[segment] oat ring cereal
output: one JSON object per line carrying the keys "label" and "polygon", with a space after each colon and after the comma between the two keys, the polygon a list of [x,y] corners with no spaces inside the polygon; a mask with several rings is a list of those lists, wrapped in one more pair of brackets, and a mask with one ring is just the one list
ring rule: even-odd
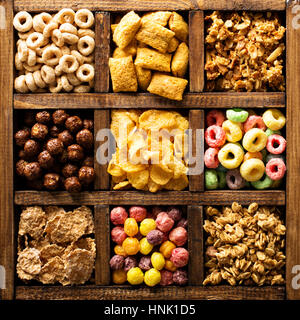
{"label": "oat ring cereal", "polygon": [[83,82],[87,82],[93,79],[94,77],[94,69],[92,65],[88,64],[83,64],[77,69],[76,74],[77,78]]}
{"label": "oat ring cereal", "polygon": [[77,85],[79,86],[75,86],[74,91],[76,93],[86,93],[90,91],[91,87],[88,85]]}
{"label": "oat ring cereal", "polygon": [[38,88],[36,84],[35,83],[33,76],[34,75],[30,72],[25,75],[25,81],[28,88],[31,92],[35,92]]}
{"label": "oat ring cereal", "polygon": [[65,32],[61,34],[63,38],[65,43],[72,45],[72,44],[76,44],[78,42],[78,38],[79,39],[77,35],[70,33]]}
{"label": "oat ring cereal", "polygon": [[37,49],[35,48],[41,47],[44,41],[44,37],[43,34],[37,32],[33,32],[35,33],[30,34],[27,39],[26,42],[27,47],[33,49]]}
{"label": "oat ring cereal", "polygon": [[82,55],[87,56],[91,54],[94,50],[95,44],[95,42],[93,38],[89,36],[84,36],[78,40],[78,42],[77,46],[79,51]]}
{"label": "oat ring cereal", "polygon": [[51,46],[44,50],[44,51],[42,55],[42,59],[45,64],[50,66],[54,66],[58,64],[60,59],[62,56],[61,50],[57,47],[55,46]]}
{"label": "oat ring cereal", "polygon": [[67,73],[71,73],[75,72],[78,68],[79,66],[78,62],[74,56],[72,55],[64,55],[60,58],[59,63],[59,64],[63,72]]}
{"label": "oat ring cereal", "polygon": [[53,84],[55,81],[55,72],[53,68],[47,65],[43,65],[41,69],[41,74],[43,81],[47,83],[48,84]]}
{"label": "oat ring cereal", "polygon": [[62,88],[63,90],[61,78],[59,76],[56,80],[56,85],[53,84],[49,86],[49,89],[51,93],[57,93],[61,92]]}
{"label": "oat ring cereal", "polygon": [[47,38],[51,37],[53,30],[57,29],[58,28],[58,24],[57,23],[52,21],[53,22],[51,22],[45,26],[44,31],[43,29],[43,34],[45,38]]}
{"label": "oat ring cereal", "polygon": [[59,28],[59,30],[63,33],[70,33],[76,35],[77,35],[77,28],[73,25],[69,23],[66,23],[62,24]]}
{"label": "oat ring cereal", "polygon": [[58,29],[54,29],[56,30],[53,30],[52,34],[51,39],[56,46],[58,47],[62,47],[64,44],[64,39],[63,39],[61,31]]}
{"label": "oat ring cereal", "polygon": [[25,11],[21,11],[16,14],[13,21],[13,24],[16,30],[17,30],[20,32],[25,32],[29,31],[32,27],[33,24],[32,17],[29,13]]}
{"label": "oat ring cereal", "polygon": [[36,64],[37,60],[36,51],[35,51],[31,49],[28,50],[27,64],[30,66],[34,66]]}
{"label": "oat ring cereal", "polygon": [[71,53],[71,55],[73,55],[79,63],[80,65],[84,64],[85,60],[85,57],[82,55],[76,50],[72,50]]}
{"label": "oat ring cereal", "polygon": [[257,128],[253,128],[246,132],[243,138],[242,144],[245,149],[250,152],[256,152],[260,151],[266,147],[267,141],[267,136],[263,130]]}
{"label": "oat ring cereal", "polygon": [[252,158],[243,162],[240,168],[240,172],[242,177],[247,181],[251,182],[260,180],[263,176],[265,172],[265,168],[264,163],[260,160],[256,158]]}
{"label": "oat ring cereal", "polygon": [[73,87],[69,82],[66,75],[62,75],[61,77],[61,81],[62,87],[66,92],[70,92],[73,88]]}
{"label": "oat ring cereal", "polygon": [[34,30],[38,32],[43,33],[43,31],[47,24],[49,24],[52,19],[52,17],[49,13],[43,12],[39,14],[34,16],[33,19],[33,26]]}
{"label": "oat ring cereal", "polygon": [[238,167],[241,163],[243,161],[244,153],[242,149],[239,145],[232,143],[228,143],[223,147],[221,148],[218,154],[218,158],[223,167],[227,168],[228,169],[234,169]]}
{"label": "oat ring cereal", "polygon": [[66,75],[68,80],[73,86],[77,86],[81,84],[81,81],[76,77],[75,73],[67,73]]}
{"label": "oat ring cereal", "polygon": [[94,17],[91,11],[87,9],[81,9],[77,11],[75,15],[75,23],[81,28],[86,29],[92,27],[94,23]]}
{"label": "oat ring cereal", "polygon": [[25,75],[22,75],[20,76],[15,79],[15,83],[14,83],[16,91],[22,93],[27,93],[29,90],[26,84],[25,77]]}
{"label": "oat ring cereal", "polygon": [[61,10],[55,15],[54,20],[57,20],[60,24],[67,23],[73,24],[75,16],[75,12],[71,9],[69,8],[65,8]]}
{"label": "oat ring cereal", "polygon": [[28,49],[27,45],[25,41],[21,41],[20,43],[19,41],[18,48],[18,57],[21,62],[23,62],[27,61],[28,53],[29,50]]}
{"label": "oat ring cereal", "polygon": [[36,85],[40,88],[44,88],[46,87],[46,83],[43,80],[41,75],[41,71],[40,70],[36,70],[38,71],[33,72],[33,78],[34,80]]}

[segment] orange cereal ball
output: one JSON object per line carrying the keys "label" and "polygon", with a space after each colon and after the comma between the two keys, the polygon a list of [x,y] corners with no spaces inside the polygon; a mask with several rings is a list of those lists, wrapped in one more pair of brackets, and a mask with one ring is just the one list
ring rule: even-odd
{"label": "orange cereal ball", "polygon": [[128,237],[123,241],[122,246],[124,250],[127,255],[134,255],[138,253],[140,249],[140,245],[138,239],[132,237]]}
{"label": "orange cereal ball", "polygon": [[135,219],[133,218],[127,218],[124,223],[124,230],[127,235],[131,237],[135,236],[138,232],[138,225]]}
{"label": "orange cereal ball", "polygon": [[165,260],[165,267],[163,267],[167,270],[174,272],[177,270],[177,267],[175,266],[171,260]]}
{"label": "orange cereal ball", "polygon": [[129,214],[130,218],[134,218],[137,222],[140,222],[146,218],[147,212],[146,208],[141,206],[132,206],[129,210]]}
{"label": "orange cereal ball", "polygon": [[121,245],[116,245],[114,248],[114,253],[117,255],[124,256],[122,257],[127,257],[127,255],[125,251]]}
{"label": "orange cereal ball", "polygon": [[176,246],[173,242],[169,241],[166,241],[162,243],[159,250],[163,255],[166,258],[170,258],[172,253],[172,250],[176,248]]}
{"label": "orange cereal ball", "polygon": [[122,269],[118,269],[120,270],[114,270],[112,273],[112,280],[114,284],[124,284],[127,280],[127,273]]}

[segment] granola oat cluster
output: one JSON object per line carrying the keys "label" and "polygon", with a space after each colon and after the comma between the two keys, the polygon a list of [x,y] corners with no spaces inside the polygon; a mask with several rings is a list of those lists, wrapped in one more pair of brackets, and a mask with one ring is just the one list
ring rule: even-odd
{"label": "granola oat cluster", "polygon": [[17,271],[18,277],[25,281],[36,280],[44,284],[53,284],[58,282],[64,285],[82,284],[89,280],[93,271],[96,253],[95,241],[91,236],[94,232],[94,225],[91,210],[87,207],[83,206],[67,212],[62,208],[54,206],[44,207],[35,206],[25,208],[21,213],[18,236],[18,248]]}
{"label": "granola oat cluster", "polygon": [[278,209],[267,207],[258,207],[257,203],[252,203],[248,208],[244,208],[234,201],[231,207],[224,207],[221,211],[216,208],[210,207],[206,208],[207,219],[204,223],[204,229],[208,235],[206,242],[205,264],[206,270],[206,277],[203,283],[205,285],[216,285],[225,280],[231,285],[241,284],[250,285],[267,285],[284,284],[284,275],[285,256],[283,252],[285,244],[284,236],[286,229],[281,219]]}
{"label": "granola oat cluster", "polygon": [[215,11],[210,15],[205,17],[206,23],[206,36],[205,40],[206,48],[206,62],[205,66],[207,81],[206,90],[211,91],[284,91],[285,85],[283,70],[283,53],[285,49],[284,40],[285,29],[281,24],[277,15],[269,12],[265,13],[254,13],[244,12],[222,13]]}

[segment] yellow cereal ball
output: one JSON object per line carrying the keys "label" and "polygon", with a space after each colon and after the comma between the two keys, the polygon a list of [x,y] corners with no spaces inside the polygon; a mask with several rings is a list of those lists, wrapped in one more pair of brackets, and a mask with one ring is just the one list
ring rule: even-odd
{"label": "yellow cereal ball", "polygon": [[176,246],[173,242],[169,241],[166,241],[162,243],[159,250],[163,255],[166,258],[170,258],[171,256],[172,250],[176,248]]}
{"label": "yellow cereal ball", "polygon": [[160,283],[161,279],[161,275],[159,271],[157,269],[151,268],[151,269],[145,272],[144,281],[146,285],[152,287]]}
{"label": "yellow cereal ball", "polygon": [[131,237],[135,236],[138,232],[138,225],[135,219],[133,218],[127,218],[124,223],[124,230],[127,235]]}
{"label": "yellow cereal ball", "polygon": [[136,268],[131,268],[127,273],[127,280],[130,284],[134,285],[138,285],[142,283],[143,283],[144,279],[144,275],[142,271],[139,267],[134,267]]}
{"label": "yellow cereal ball", "polygon": [[144,236],[145,236],[151,231],[156,229],[156,223],[154,219],[146,218],[148,219],[144,219],[140,224],[140,233]]}
{"label": "yellow cereal ball", "polygon": [[140,245],[138,239],[132,237],[127,237],[124,241],[123,240],[122,247],[127,255],[134,255],[138,253],[140,249]]}
{"label": "yellow cereal ball", "polygon": [[172,271],[170,272],[174,272],[178,269],[177,268],[173,263],[171,260],[166,260],[165,263],[165,267],[163,267],[167,270]]}
{"label": "yellow cereal ball", "polygon": [[164,256],[160,253],[158,252],[154,252],[151,257],[151,261],[152,265],[155,269],[159,270],[163,269],[163,268],[165,264],[165,260]]}
{"label": "yellow cereal ball", "polygon": [[146,237],[145,237],[140,240],[140,251],[143,255],[147,255],[148,254],[152,251],[153,247],[153,245],[148,242]]}
{"label": "yellow cereal ball", "polygon": [[127,279],[127,275],[126,271],[122,270],[124,269],[120,269],[118,270],[114,270],[112,274],[112,280],[114,284],[121,284],[125,283]]}
{"label": "yellow cereal ball", "polygon": [[265,111],[262,117],[264,122],[268,128],[269,128],[274,131],[279,130],[283,128],[286,122],[286,118],[285,117],[280,110],[276,109],[269,109]]}
{"label": "yellow cereal ball", "polygon": [[121,256],[126,257],[127,257],[127,255],[125,251],[122,246],[118,245],[117,244],[114,248],[114,253]]}

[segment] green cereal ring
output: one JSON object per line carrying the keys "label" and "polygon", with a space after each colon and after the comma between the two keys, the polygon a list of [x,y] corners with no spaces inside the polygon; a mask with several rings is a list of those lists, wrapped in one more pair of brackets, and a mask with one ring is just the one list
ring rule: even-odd
{"label": "green cereal ring", "polygon": [[268,153],[265,147],[264,149],[260,151],[262,155],[263,159],[261,160],[264,162],[266,162],[266,158]]}
{"label": "green cereal ring", "polygon": [[226,186],[226,173],[223,171],[217,171],[218,181],[218,188],[220,189],[224,189]]}
{"label": "green cereal ring", "polygon": [[282,186],[283,179],[279,179],[281,180],[274,180],[270,188],[272,189],[276,189],[280,188],[281,184]]}
{"label": "green cereal ring", "polygon": [[270,188],[273,182],[272,178],[271,180],[266,174],[265,177],[264,177],[257,181],[251,182],[251,184],[255,189],[259,189],[260,190]]}
{"label": "green cereal ring", "polygon": [[274,131],[269,128],[267,128],[265,132],[268,138],[270,135],[276,134],[281,135],[282,135],[280,130],[278,130]]}
{"label": "green cereal ring", "polygon": [[217,171],[213,169],[207,169],[205,172],[205,183],[206,189],[210,190],[217,189],[218,187],[218,178]]}
{"label": "green cereal ring", "polygon": [[247,119],[249,114],[248,113],[246,110],[239,108],[235,108],[231,109],[228,109],[226,112],[226,117],[230,120],[236,122],[245,122]]}
{"label": "green cereal ring", "polygon": [[227,169],[223,166],[220,164],[219,165],[216,169],[218,171],[220,171],[225,173],[229,170]]}

